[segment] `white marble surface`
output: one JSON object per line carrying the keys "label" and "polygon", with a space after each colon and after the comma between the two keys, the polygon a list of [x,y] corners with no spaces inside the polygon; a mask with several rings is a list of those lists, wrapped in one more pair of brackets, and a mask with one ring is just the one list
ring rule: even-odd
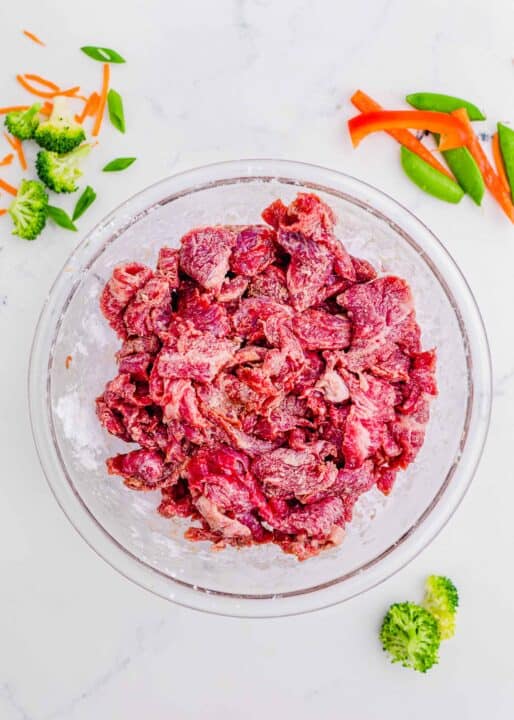
{"label": "white marble surface", "polygon": [[[2,71],[0,83],[2,103],[24,99],[13,78],[17,71],[38,72],[70,85],[78,81],[88,88],[99,84],[100,66],[78,53],[80,44],[102,44],[118,49],[130,62],[114,69],[113,83],[126,99],[127,136],[105,131],[88,177],[100,198],[83,219],[78,234],[52,229],[34,244],[10,237],[6,218],[0,220],[0,450],[2,460],[0,506],[0,719],[5,720],[134,720],[140,717],[218,719],[281,717],[366,720],[455,716],[462,720],[514,717],[512,663],[514,582],[512,564],[514,485],[511,454],[514,421],[513,230],[489,198],[479,210],[466,199],[456,208],[422,195],[400,172],[395,144],[384,137],[372,137],[352,152],[343,124],[351,111],[347,99],[357,85],[394,106],[408,90],[437,89],[475,99],[495,119],[514,120],[512,27],[514,22],[513,0],[478,1],[322,0],[318,3],[290,0],[163,0],[91,1],[79,6],[55,0],[29,1],[0,9]],[[453,520],[430,547],[400,573],[363,597],[317,614],[275,621],[243,621],[207,616],[176,607],[130,584],[96,557],[70,527],[53,499],[40,470],[30,435],[25,385],[30,343],[39,310],[54,278],[69,252],[101,217],[128,196],[165,175],[203,163],[247,156],[272,156],[309,161],[346,171],[383,188],[414,211],[435,231],[459,263],[474,290],[486,322],[493,354],[495,403],[487,449],[471,490]],[[461,590],[462,604],[457,637],[443,647],[441,664],[425,677],[387,664],[377,643],[377,627],[388,603],[418,594],[424,575],[436,571],[454,576]],[[139,163],[118,176],[101,175],[97,170],[113,156],[135,154]],[[23,26],[41,35],[49,45],[42,50],[19,34]],[[16,182],[16,170],[10,167],[2,176]]]}

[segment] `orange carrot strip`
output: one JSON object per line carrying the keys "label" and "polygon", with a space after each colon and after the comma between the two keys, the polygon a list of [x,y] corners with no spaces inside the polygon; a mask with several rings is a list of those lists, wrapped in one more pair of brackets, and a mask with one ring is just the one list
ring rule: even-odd
{"label": "orange carrot strip", "polygon": [[32,81],[47,87],[51,90],[55,91],[59,91],[59,86],[53,82],[46,79],[41,76],[34,74],[30,74],[26,73],[24,76],[26,80]]}
{"label": "orange carrot strip", "polygon": [[30,93],[43,98],[53,98],[58,95],[73,96],[80,90],[80,86],[75,86],[66,90],[59,90],[61,89],[47,91],[41,90],[32,86],[29,81],[26,80],[25,76],[21,75],[17,75],[16,77],[19,83]]}
{"label": "orange carrot strip", "polygon": [[48,101],[46,101],[42,106],[40,110],[40,113],[44,115],[50,115],[53,109],[53,104]]}
{"label": "orange carrot strip", "polygon": [[100,101],[100,97],[97,92],[93,92],[89,98],[90,104],[88,111],[88,116],[92,117],[96,115],[98,107]]}
{"label": "orange carrot strip", "polygon": [[0,178],[0,188],[9,193],[15,196],[17,195],[17,189],[13,186],[8,183],[4,180]]}
{"label": "orange carrot strip", "polygon": [[[427,162],[433,167],[453,180],[453,176],[416,137],[415,135],[408,130],[399,129],[386,131],[388,135],[392,137],[400,144],[406,147]],[[384,108],[362,91],[358,89],[351,98],[352,104],[361,112],[373,112],[382,110]]]}
{"label": "orange carrot strip", "polygon": [[80,86],[75,86],[66,90],[61,90],[57,92],[54,93],[52,97],[59,96],[77,97],[77,98],[86,100],[83,96],[76,95],[80,89]]}
{"label": "orange carrot strip", "polygon": [[4,208],[0,209],[0,216],[4,215],[9,211],[6,209],[2,209]]}
{"label": "orange carrot strip", "polygon": [[37,36],[33,33],[27,30],[22,30],[23,34],[28,38],[37,44],[42,45],[40,46],[45,46],[45,43]]}
{"label": "orange carrot strip", "polygon": [[12,112],[23,111],[28,110],[30,106],[25,105],[21,105],[19,106],[11,106],[1,107],[0,110],[0,114],[6,114]]}
{"label": "orange carrot strip", "polygon": [[110,67],[109,63],[104,63],[103,68],[103,75],[102,88],[100,93],[98,107],[92,133],[93,136],[97,136],[100,130],[103,118],[109,86],[110,76]]}
{"label": "orange carrot strip", "polygon": [[41,91],[34,88],[26,81],[23,75],[17,75],[16,78],[21,85],[30,93],[40,97],[47,98],[51,98],[55,96],[55,91]]}
{"label": "orange carrot strip", "polygon": [[8,133],[4,131],[4,136],[7,141],[16,152],[17,148],[17,144],[16,141],[17,139],[12,136],[11,137]]}
{"label": "orange carrot strip", "polygon": [[66,369],[69,369],[73,358],[72,359],[72,355],[67,355],[65,359],[65,365]]}
{"label": "orange carrot strip", "polygon": [[4,136],[8,142],[15,151],[17,153],[20,164],[23,170],[27,170],[27,165],[25,155],[23,150],[22,143],[17,137],[10,136],[4,131]]}
{"label": "orange carrot strip", "polygon": [[27,170],[27,163],[24,151],[22,141],[18,140],[16,151],[17,153],[21,168],[24,170]]}
{"label": "orange carrot strip", "polygon": [[514,223],[514,206],[511,200],[509,191],[503,184],[499,176],[496,174],[472,128],[466,109],[462,108],[452,112],[451,114],[461,121],[468,131],[468,137],[467,146],[470,152],[477,164],[484,179],[485,184],[511,221]]}
{"label": "orange carrot strip", "polygon": [[498,175],[504,186],[506,190],[510,193],[510,187],[506,173],[502,155],[501,152],[499,142],[498,133],[495,133],[492,137],[492,148],[493,156],[496,168]]}
{"label": "orange carrot strip", "polygon": [[4,158],[0,160],[0,166],[4,166],[9,165],[11,164],[14,157],[13,153],[9,153],[11,154],[7,154]]}
{"label": "orange carrot strip", "polygon": [[98,109],[98,105],[100,97],[97,92],[93,92],[86,101],[86,103],[81,113],[74,116],[77,123],[83,124],[82,123],[87,117],[91,117],[95,116]]}

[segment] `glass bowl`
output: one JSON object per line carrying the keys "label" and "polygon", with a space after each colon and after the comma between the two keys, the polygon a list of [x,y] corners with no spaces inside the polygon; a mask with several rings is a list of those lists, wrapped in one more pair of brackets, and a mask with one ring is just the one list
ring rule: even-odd
{"label": "glass bowl", "polygon": [[[434,538],[454,512],[469,485],[482,452],[489,421],[491,394],[491,374],[488,347],[482,320],[468,285],[451,257],[424,224],[388,196],[362,182],[338,172],[306,164],[272,160],[249,160],[216,164],[188,171],[158,182],[121,205],[85,238],[61,270],[42,311],[33,344],[29,374],[30,412],[35,443],[51,489],[70,522],[97,553],[128,578],[163,597],[192,608],[235,616],[265,617],[299,613],[341,602],[378,584],[407,563]],[[336,232],[352,253],[372,261],[382,272],[398,274],[411,282],[425,349],[437,345],[439,396],[434,402],[425,442],[416,462],[399,476],[393,491],[387,498],[374,489],[360,498],[343,544],[303,563],[272,545],[214,552],[207,543],[192,543],[182,538],[187,521],[167,520],[157,514],[158,494],[131,492],[119,478],[106,476],[105,458],[126,449],[126,444],[107,434],[96,420],[93,401],[116,371],[114,355],[119,343],[98,310],[98,297],[115,264],[131,260],[154,264],[160,245],[177,245],[182,234],[194,226],[219,223],[238,224],[259,222],[260,211],[278,196],[288,203],[298,191],[315,191],[335,209],[339,219]]]}

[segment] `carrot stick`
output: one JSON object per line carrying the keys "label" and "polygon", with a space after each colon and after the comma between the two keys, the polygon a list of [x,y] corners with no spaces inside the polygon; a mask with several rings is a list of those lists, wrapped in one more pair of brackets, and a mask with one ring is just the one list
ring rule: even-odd
{"label": "carrot stick", "polygon": [[84,97],[77,94],[80,89],[80,86],[75,86],[66,90],[61,90],[53,94],[53,97],[57,96],[61,96],[76,97],[80,99],[85,99]]}
{"label": "carrot stick", "polygon": [[0,216],[4,215],[9,211],[6,209],[2,209],[4,208],[0,209]]}
{"label": "carrot stick", "polygon": [[17,149],[16,140],[15,138],[10,136],[7,132],[3,131],[5,132],[3,133],[5,138],[12,148],[15,150]]}
{"label": "carrot stick", "polygon": [[498,133],[495,133],[492,137],[492,148],[493,156],[496,168],[498,175],[504,186],[506,190],[510,193],[510,187],[506,173],[503,160],[501,153],[499,142]]}
{"label": "carrot stick", "polygon": [[16,77],[19,83],[29,92],[39,97],[46,98],[52,98],[57,95],[74,96],[80,90],[80,86],[75,86],[66,90],[59,90],[61,89],[45,91],[37,89],[30,84],[23,75],[17,75]]}
{"label": "carrot stick", "polygon": [[4,166],[9,165],[11,164],[14,157],[13,153],[9,153],[11,154],[7,154],[4,158],[0,160],[0,166]]}
{"label": "carrot stick", "polygon": [[508,189],[504,186],[500,177],[496,174],[472,128],[467,112],[465,108],[461,108],[452,112],[466,127],[468,131],[468,139],[467,146],[478,166],[484,179],[485,184],[511,221],[514,222],[514,206],[511,200]]}
{"label": "carrot stick", "polygon": [[98,103],[100,98],[97,92],[93,92],[87,99],[84,108],[80,114],[75,115],[75,121],[81,124],[87,118],[85,117],[93,116],[96,114],[98,107]]}
{"label": "carrot stick", "polygon": [[22,142],[18,139],[16,150],[20,164],[20,165],[23,170],[27,170],[27,164],[25,155]]}
{"label": "carrot stick", "polygon": [[11,106],[1,107],[0,110],[0,114],[6,114],[12,112],[23,111],[28,110],[30,106],[25,105],[21,105],[19,106]]}
{"label": "carrot stick", "polygon": [[[453,176],[416,137],[415,135],[408,130],[399,129],[395,130],[385,131],[400,144],[406,147],[427,162],[433,167],[453,180]],[[360,90],[357,90],[351,98],[352,104],[361,112],[372,112],[379,111],[384,108],[380,105],[369,96]]]}
{"label": "carrot stick", "polygon": [[48,101],[46,101],[42,106],[40,110],[40,113],[44,115],[50,115],[53,109],[53,104]]}
{"label": "carrot stick", "polygon": [[93,136],[97,136],[100,130],[106,104],[110,78],[110,67],[109,63],[104,63],[103,68],[103,76],[102,87],[99,98],[98,107],[92,133]]}
{"label": "carrot stick", "polygon": [[41,46],[45,46],[45,44],[41,39],[31,32],[27,30],[22,31],[24,35],[35,43],[41,45]]}
{"label": "carrot stick", "polygon": [[88,115],[91,116],[95,116],[98,109],[100,98],[99,94],[95,92],[94,91],[90,97],[90,102],[91,100],[90,106],[88,109]]}
{"label": "carrot stick", "polygon": [[22,143],[18,138],[9,136],[5,131],[4,136],[8,142],[15,151],[17,153],[20,164],[23,170],[27,170],[27,165],[25,155],[23,150]]}
{"label": "carrot stick", "polygon": [[26,80],[32,81],[47,87],[51,90],[55,91],[59,91],[59,86],[53,82],[46,79],[41,76],[34,74],[30,74],[26,73],[24,76]]}
{"label": "carrot stick", "polygon": [[17,195],[17,190],[16,188],[0,178],[0,188],[9,193],[15,196]]}

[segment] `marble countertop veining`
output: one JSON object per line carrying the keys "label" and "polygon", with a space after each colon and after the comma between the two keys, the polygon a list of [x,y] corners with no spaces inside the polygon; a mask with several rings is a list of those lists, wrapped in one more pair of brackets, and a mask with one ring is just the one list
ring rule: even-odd
{"label": "marble countertop veining", "polygon": [[[471,98],[488,111],[491,119],[514,120],[513,0],[447,2],[443,0],[320,1],[273,0],[128,0],[124,3],[90,0],[83,8],[53,0],[27,0],[15,9],[0,8],[2,35],[1,97],[8,103],[24,99],[13,78],[17,71],[38,72],[70,85],[82,80],[88,88],[99,85],[101,67],[76,50],[84,43],[118,48],[129,62],[113,69],[113,84],[125,98],[128,132],[123,136],[107,128],[87,176],[99,198],[83,218],[77,235],[52,228],[33,244],[10,237],[6,218],[0,219],[0,398],[1,505],[0,720],[197,719],[281,717],[365,720],[454,716],[462,720],[513,718],[512,660],[514,579],[512,565],[514,486],[511,453],[514,418],[513,231],[489,197],[479,210],[466,199],[454,208],[422,194],[401,174],[395,144],[374,136],[353,152],[345,130],[351,92],[359,86],[394,107],[406,92],[433,88]],[[495,402],[488,444],[474,483],[454,518],[434,542],[404,570],[379,587],[343,605],[306,616],[269,621],[243,621],[203,615],[170,604],[132,585],[95,556],[69,525],[47,487],[31,440],[26,395],[26,376],[31,341],[40,308],[60,267],[86,231],[122,200],[163,176],[208,162],[252,156],[296,159],[340,169],[378,186],[412,209],[440,238],[464,271],[481,307],[492,347]],[[463,598],[457,637],[443,647],[441,664],[425,677],[388,664],[377,643],[377,628],[387,604],[419,594],[424,576],[435,571],[456,577]],[[120,175],[104,175],[98,171],[112,157],[135,154],[138,163]],[[32,44],[20,34],[25,27],[47,40],[46,49]],[[16,181],[16,170],[10,167],[2,177]]]}

